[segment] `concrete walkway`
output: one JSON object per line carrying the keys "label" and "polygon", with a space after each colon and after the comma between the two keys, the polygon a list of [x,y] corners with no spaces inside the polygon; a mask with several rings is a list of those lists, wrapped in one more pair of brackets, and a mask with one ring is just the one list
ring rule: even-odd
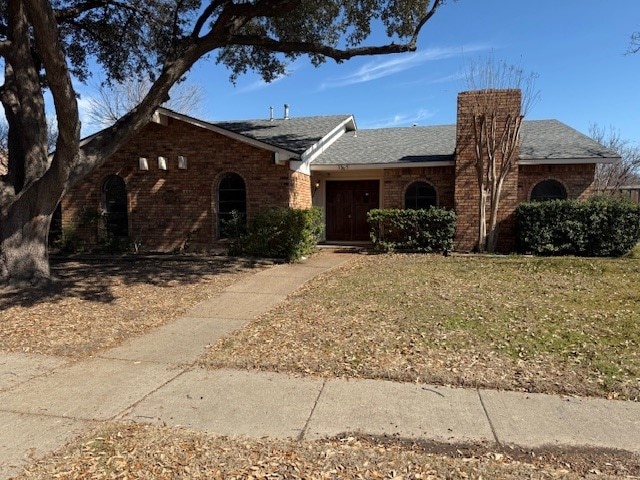
{"label": "concrete walkway", "polygon": [[227,288],[222,294],[196,305],[186,316],[85,362],[71,363],[57,358],[16,354],[0,354],[0,479],[19,473],[21,465],[60,447],[98,421],[123,420],[186,427],[223,435],[269,436],[311,440],[350,432],[457,443],[475,441],[531,447],[550,445],[616,448],[640,453],[640,403],[411,384],[382,381],[302,378],[280,374],[230,370],[202,370],[193,364],[207,346],[271,308],[306,281],[349,260],[353,254],[324,251],[303,263],[271,267]]}

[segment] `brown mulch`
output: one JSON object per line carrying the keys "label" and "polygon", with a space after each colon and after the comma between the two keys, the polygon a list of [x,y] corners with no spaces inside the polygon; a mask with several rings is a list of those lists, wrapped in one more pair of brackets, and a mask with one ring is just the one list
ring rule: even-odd
{"label": "brown mulch", "polygon": [[183,429],[130,424],[107,424],[73,442],[61,451],[54,453],[27,467],[19,479],[175,479],[179,478],[200,479],[464,479],[468,478],[517,479],[632,478],[640,473],[640,457],[629,453],[597,450],[544,450],[532,451],[485,445],[462,445],[422,444],[390,438],[379,439],[350,436],[313,442],[219,437]]}
{"label": "brown mulch", "polygon": [[0,287],[0,351],[34,353],[79,358],[94,355],[97,351],[117,345],[126,339],[146,332],[180,316],[195,303],[215,295],[237,280],[253,273],[256,268],[264,268],[266,264],[226,257],[206,256],[105,256],[59,257],[52,259],[52,272],[56,280],[46,287],[32,288]]}

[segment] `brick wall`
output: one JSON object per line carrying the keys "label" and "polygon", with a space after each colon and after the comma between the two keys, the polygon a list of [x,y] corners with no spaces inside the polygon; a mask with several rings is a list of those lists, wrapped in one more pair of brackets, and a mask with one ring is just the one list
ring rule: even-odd
{"label": "brick wall", "polygon": [[[63,225],[78,224],[84,212],[101,211],[103,207],[102,186],[109,175],[116,174],[123,178],[127,186],[129,214],[129,236],[131,241],[139,242],[144,251],[170,251],[184,247],[186,242],[190,248],[203,249],[212,245],[217,237],[217,187],[224,173],[235,172],[245,180],[247,199],[247,214],[249,218],[260,209],[269,206],[288,206],[291,197],[298,206],[310,204],[310,190],[305,200],[303,175],[289,171],[288,165],[274,165],[272,153],[174,119],[170,119],[167,127],[151,123],[138,135],[121,148],[117,153],[65,196],[62,203]],[[94,222],[78,229],[78,233],[90,241],[96,241],[101,222]],[[188,169],[179,171],[176,160],[179,155],[187,157]],[[138,170],[138,157],[147,157],[149,165],[149,171]],[[168,159],[168,171],[158,170],[158,155]]]}
{"label": "brick wall", "polygon": [[312,189],[310,176],[299,172],[290,171],[289,198],[289,206],[293,208],[304,209],[311,208],[312,204]]}
{"label": "brick wall", "polygon": [[455,171],[454,167],[421,167],[419,168],[401,168],[385,170],[383,184],[384,191],[382,208],[404,208],[404,198],[405,192],[411,183],[418,181],[424,181],[433,185],[436,189],[438,200],[438,206],[446,208],[454,208],[454,179]]}
{"label": "brick wall", "polygon": [[545,180],[552,179],[561,183],[565,188],[567,192],[568,198],[583,200],[587,199],[595,193],[594,184],[595,164],[576,164],[574,165],[519,165],[519,171],[518,194],[518,202],[524,202],[529,201],[531,193],[536,184]]}
{"label": "brick wall", "polygon": [[[516,115],[520,113],[521,95],[520,90],[490,90],[463,92],[458,95],[456,143],[455,188],[454,196],[457,219],[457,226],[455,242],[458,251],[470,251],[477,248],[479,216],[479,191],[475,163],[475,147],[473,133],[473,117],[481,111],[496,111],[498,125],[497,136],[501,135],[506,115],[510,113]],[[515,167],[505,180],[499,205],[498,221],[499,237],[497,246],[499,250],[509,250],[513,244],[513,230],[514,220],[513,215],[518,199],[518,171]],[[490,215],[487,208],[487,220]],[[520,152],[515,151],[516,158]]]}

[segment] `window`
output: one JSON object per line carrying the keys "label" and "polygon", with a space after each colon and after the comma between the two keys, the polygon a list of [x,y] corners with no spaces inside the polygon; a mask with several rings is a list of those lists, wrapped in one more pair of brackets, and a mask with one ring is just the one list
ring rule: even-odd
{"label": "window", "polygon": [[565,187],[560,182],[550,179],[539,182],[532,190],[530,200],[533,201],[547,201],[567,198],[567,193]]}
{"label": "window", "polygon": [[238,174],[232,173],[228,173],[221,179],[218,189],[218,230],[220,238],[227,238],[230,234],[228,222],[233,218],[233,212],[237,212],[243,219],[246,215],[246,193],[245,182]]}
{"label": "window", "polygon": [[124,181],[119,175],[110,175],[105,181],[103,185],[104,208],[106,219],[105,225],[108,233],[116,237],[128,237],[128,210],[126,186]]}
{"label": "window", "polygon": [[426,209],[432,206],[437,206],[437,194],[435,188],[430,183],[420,181],[410,184],[405,193],[405,209]]}

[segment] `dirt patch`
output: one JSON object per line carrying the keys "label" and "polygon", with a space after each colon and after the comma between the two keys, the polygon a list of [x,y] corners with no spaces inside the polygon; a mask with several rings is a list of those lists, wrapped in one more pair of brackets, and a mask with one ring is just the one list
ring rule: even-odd
{"label": "dirt patch", "polygon": [[393,479],[488,478],[532,479],[597,477],[602,478],[629,478],[640,473],[640,459],[630,454],[602,451],[534,451],[498,449],[480,445],[463,445],[459,446],[411,443],[396,439],[361,438],[352,436],[315,442],[217,437],[184,429],[158,427],[133,424],[104,425],[65,448],[26,468],[20,479],[79,478],[104,479],[120,478],[161,479],[187,478],[195,479]]}
{"label": "dirt patch", "polygon": [[30,288],[0,287],[0,350],[12,352],[26,352],[78,358],[94,355],[97,351],[117,345],[125,339],[142,334],[180,316],[195,303],[215,295],[234,282],[254,272],[256,268],[265,268],[265,264],[225,257],[183,256],[165,256],[149,257],[125,256],[119,257],[105,256],[101,257],[57,257],[52,260],[52,271],[57,280],[45,288]]}
{"label": "dirt patch", "polygon": [[516,257],[409,255],[364,255],[304,286],[283,303],[242,330],[214,345],[202,360],[204,366],[259,369],[307,375],[372,378],[473,387],[639,400],[640,394],[640,263],[634,259],[540,258]]}

